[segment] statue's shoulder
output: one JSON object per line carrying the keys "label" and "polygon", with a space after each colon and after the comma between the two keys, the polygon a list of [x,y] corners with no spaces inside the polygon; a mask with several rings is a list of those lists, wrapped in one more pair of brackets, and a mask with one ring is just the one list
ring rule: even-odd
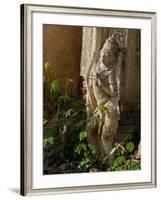
{"label": "statue's shoulder", "polygon": [[95,75],[101,72],[100,63],[95,63],[91,69],[90,72],[91,77],[92,76],[97,76]]}

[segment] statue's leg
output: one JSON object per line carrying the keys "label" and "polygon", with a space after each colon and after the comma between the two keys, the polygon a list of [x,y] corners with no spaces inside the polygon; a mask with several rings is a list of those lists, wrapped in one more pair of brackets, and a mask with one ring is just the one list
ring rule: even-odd
{"label": "statue's leg", "polygon": [[88,134],[88,142],[92,144],[96,144],[97,146],[98,140],[98,136],[97,131],[98,133],[98,127],[96,126],[87,125],[86,130]]}
{"label": "statue's leg", "polygon": [[[88,134],[88,143],[93,144],[95,144],[97,149],[98,151],[99,149],[98,150],[99,145],[98,141],[99,143],[98,138],[98,124],[91,123],[87,123],[86,130]],[[94,113],[92,117],[97,117],[97,113],[95,115]]]}
{"label": "statue's leg", "polygon": [[118,124],[118,120],[115,120],[108,117],[108,115],[106,115],[105,118],[104,124],[102,129],[101,140],[102,147],[103,151],[102,154],[103,152],[104,158],[105,156],[107,160],[109,165],[112,164],[113,158],[110,154],[111,150],[112,150],[113,140],[113,139],[117,132]]}

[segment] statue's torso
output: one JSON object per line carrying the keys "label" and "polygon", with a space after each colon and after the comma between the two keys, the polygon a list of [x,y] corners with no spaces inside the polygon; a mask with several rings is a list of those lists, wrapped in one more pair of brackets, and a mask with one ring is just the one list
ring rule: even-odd
{"label": "statue's torso", "polygon": [[114,99],[115,93],[116,95],[115,87],[116,83],[115,82],[115,77],[114,70],[112,69],[108,69],[103,65],[99,63],[93,67],[93,69],[90,74],[90,84],[92,87],[95,98],[97,102],[97,104],[104,103],[110,100],[111,98],[103,89],[103,87],[108,89],[113,95],[112,99]]}

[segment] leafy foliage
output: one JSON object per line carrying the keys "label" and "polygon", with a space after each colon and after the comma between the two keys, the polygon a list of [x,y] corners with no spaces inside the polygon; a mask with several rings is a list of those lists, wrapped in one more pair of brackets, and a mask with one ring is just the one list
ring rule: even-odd
{"label": "leafy foliage", "polygon": [[85,172],[89,171],[90,167],[94,167],[98,162],[98,156],[96,148],[97,147],[93,144],[88,144],[87,141],[87,137],[88,135],[86,131],[82,131],[84,132],[80,132],[79,136],[79,140],[80,140],[79,144],[75,145],[75,150],[74,150],[76,157],[78,157],[80,161],[78,167],[76,168],[78,168],[80,172]]}
{"label": "leafy foliage", "polygon": [[108,111],[107,107],[106,107],[102,105],[100,105],[99,108],[100,112],[103,114],[107,113]]}
{"label": "leafy foliage", "polygon": [[86,139],[87,137],[87,132],[85,131],[81,131],[83,132],[80,132],[79,136],[79,140],[82,141]]}
{"label": "leafy foliage", "polygon": [[58,80],[53,80],[50,87],[50,92],[53,96],[54,95],[58,92],[59,87],[59,83]]}
{"label": "leafy foliage", "polygon": [[115,159],[112,164],[107,170],[110,171],[115,171],[132,170],[138,170],[142,167],[140,165],[140,161],[135,159],[134,154],[135,151],[135,147],[134,143],[130,141],[123,144],[118,144],[117,142],[111,152],[111,155],[115,154],[114,155]]}
{"label": "leafy foliage", "polygon": [[51,144],[54,144],[54,137],[51,136],[47,138],[44,138],[43,143],[44,149],[47,145]]}
{"label": "leafy foliage", "polygon": [[126,144],[126,148],[127,152],[131,153],[132,152],[133,152],[135,147],[134,143],[130,142]]}
{"label": "leafy foliage", "polygon": [[[82,99],[78,97],[73,95],[69,95],[67,89],[66,89],[65,93],[60,94],[59,87],[59,80],[53,80],[51,84],[50,90],[50,94],[52,95],[51,116],[54,119],[46,119],[45,117],[44,124],[45,129],[43,144],[44,142],[44,167],[47,172],[50,167],[54,164],[59,165],[65,162],[69,161],[75,163],[74,167],[79,164],[79,161],[76,161],[76,157],[74,153],[74,149],[75,145],[79,143],[79,132],[82,141],[86,137],[84,132],[86,125],[86,120],[85,103]],[[83,144],[80,148],[78,145],[78,152],[82,150],[79,149],[83,149]]]}
{"label": "leafy foliage", "polygon": [[87,123],[90,125],[96,126],[97,125],[98,126],[101,121],[100,117],[98,116],[92,116],[87,119]]}
{"label": "leafy foliage", "polygon": [[[77,96],[72,93],[72,89],[69,90],[69,85],[73,84],[73,80],[67,78],[64,92],[60,91],[60,84],[58,80],[54,79],[51,83],[49,90],[50,93],[44,92],[46,102],[47,100],[47,105],[45,108],[46,113],[43,120],[44,129],[43,148],[44,160],[43,164],[44,172],[48,174],[53,173],[64,173],[64,172],[61,166],[65,164],[69,164],[66,170],[71,173],[74,172],[88,172],[93,169],[97,169],[99,171],[113,171],[132,170],[136,170],[140,169],[140,163],[137,163],[134,158],[133,155],[136,149],[134,143],[130,141],[122,144],[115,144],[115,145],[111,152],[111,156],[114,156],[114,161],[111,166],[107,168],[107,164],[104,164],[103,160],[98,155],[98,151],[95,144],[88,143],[88,139],[89,133],[86,132],[87,125],[94,126],[100,124],[101,120],[100,116],[92,116],[87,118],[86,113],[86,109],[85,102],[81,97]],[[101,114],[103,115],[108,112],[107,108],[101,105],[99,108]],[[49,64],[47,61],[44,65],[45,72],[48,70]],[[47,89],[46,84],[44,89]]]}

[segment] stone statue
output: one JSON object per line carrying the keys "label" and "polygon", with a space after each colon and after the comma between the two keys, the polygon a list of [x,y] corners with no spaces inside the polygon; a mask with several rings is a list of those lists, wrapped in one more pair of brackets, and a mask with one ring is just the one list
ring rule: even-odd
{"label": "stone statue", "polygon": [[99,57],[98,62],[91,67],[87,76],[86,81],[85,79],[87,93],[86,97],[87,103],[87,112],[89,120],[90,119],[94,118],[96,123],[91,123],[90,120],[87,126],[87,131],[89,134],[89,143],[95,143],[97,146],[101,156],[106,159],[109,163],[111,162],[110,157],[110,153],[112,146],[113,139],[117,132],[118,125],[118,121],[120,116],[119,110],[120,88],[120,77],[121,67],[124,55],[123,50],[119,48],[118,44],[113,34],[112,36],[107,39],[106,40],[100,52],[100,56]]}

